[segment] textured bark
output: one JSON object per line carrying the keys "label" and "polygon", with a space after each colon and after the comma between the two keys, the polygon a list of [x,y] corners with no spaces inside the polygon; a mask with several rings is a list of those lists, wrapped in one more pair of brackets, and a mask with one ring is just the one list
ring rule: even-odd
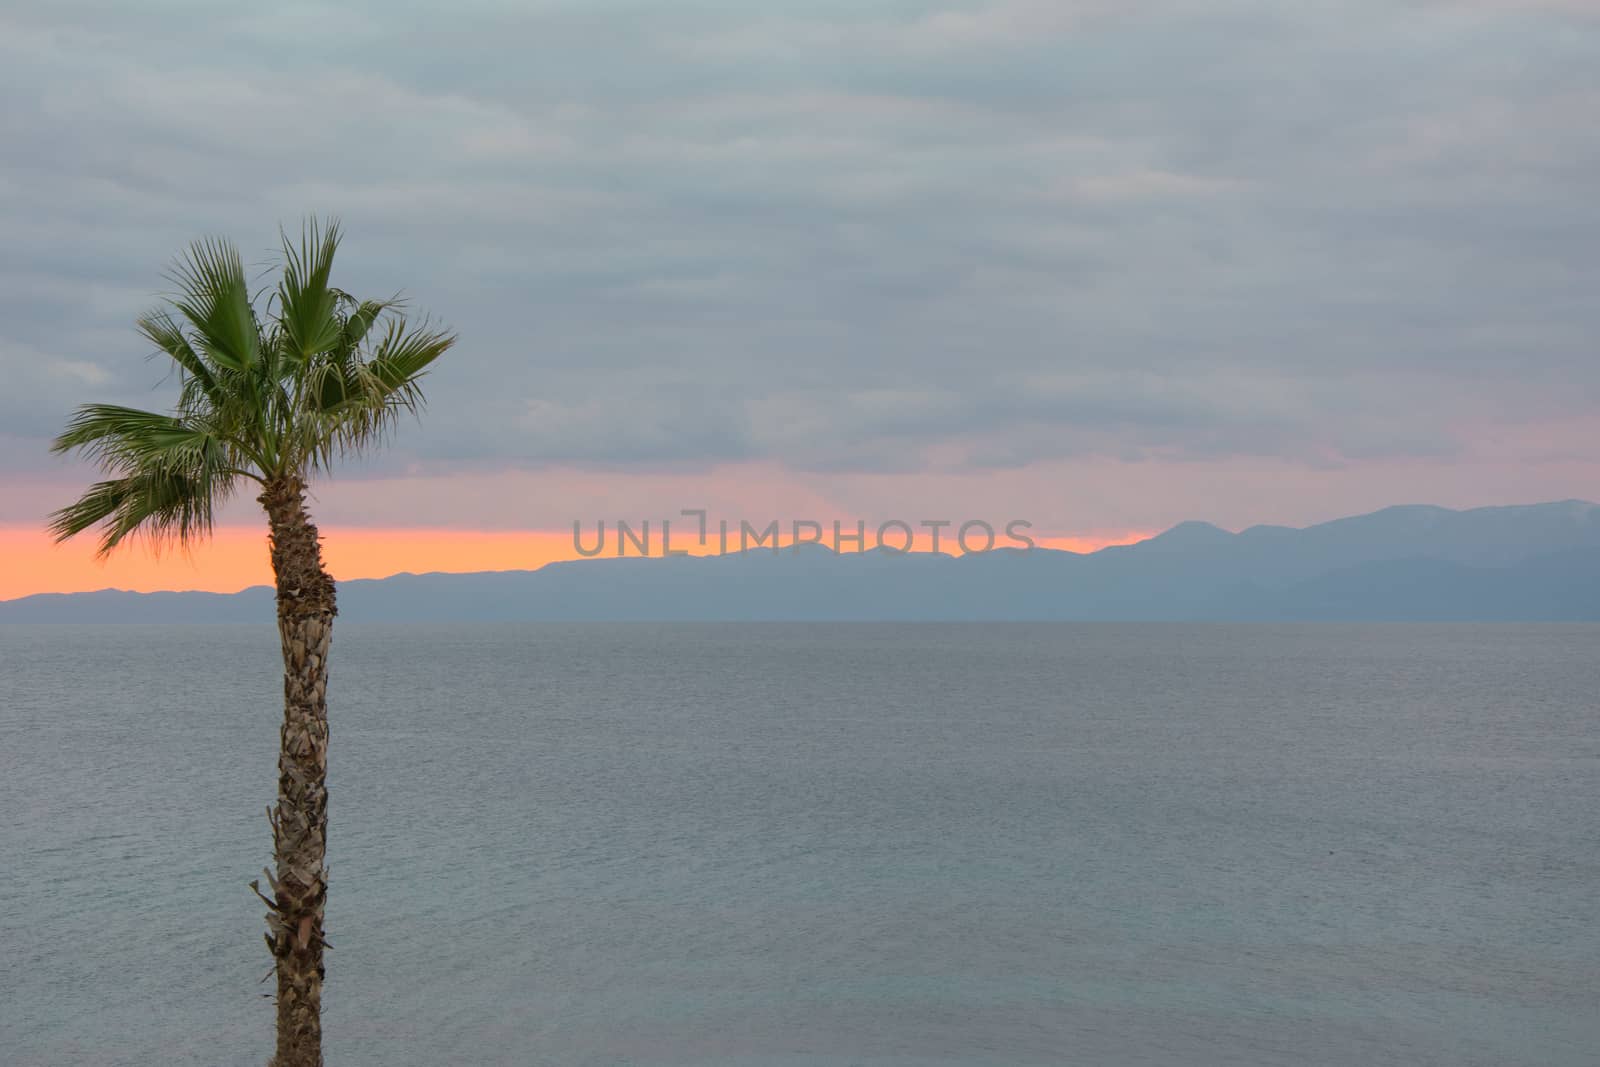
{"label": "textured bark", "polygon": [[328,727],[326,708],[327,661],[335,606],[334,582],[322,567],[317,531],[304,506],[304,485],[295,479],[271,483],[259,499],[268,513],[277,596],[277,612],[284,663],[284,718],[281,734],[278,801],[271,814],[276,872],[268,904],[266,940],[274,957],[277,982],[277,1045],[271,1067],[320,1067],[325,902],[326,898],[327,763]]}

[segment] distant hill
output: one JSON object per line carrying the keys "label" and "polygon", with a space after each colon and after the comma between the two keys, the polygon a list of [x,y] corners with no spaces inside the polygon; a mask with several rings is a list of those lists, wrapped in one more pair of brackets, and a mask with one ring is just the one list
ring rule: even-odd
{"label": "distant hill", "polygon": [[[822,545],[698,558],[585,560],[550,564],[536,571],[411,575],[339,583],[340,618],[350,621],[669,620],[1283,620],[1600,621],[1600,506],[1575,501],[1458,511],[1428,506],[1402,506],[1300,529],[1259,525],[1234,534],[1205,523],[1186,522],[1144,542],[1082,554],[1043,549],[1002,549],[966,557],[878,552],[836,554]],[[273,618],[271,590],[259,586],[233,594],[100,592],[34,596],[0,603],[0,622],[267,622]]]}

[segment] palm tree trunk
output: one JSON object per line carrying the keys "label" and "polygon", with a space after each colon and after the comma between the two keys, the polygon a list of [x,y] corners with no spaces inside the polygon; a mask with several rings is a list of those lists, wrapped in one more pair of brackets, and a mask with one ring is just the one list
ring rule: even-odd
{"label": "palm tree trunk", "polygon": [[327,659],[336,605],[333,579],[322,569],[318,534],[305,508],[303,483],[291,478],[269,484],[259,499],[268,513],[277,596],[277,611],[284,663],[284,718],[281,734],[278,801],[271,815],[276,873],[269,905],[267,942],[274,957],[277,982],[277,1045],[272,1067],[321,1067],[321,1006],[326,888],[327,766],[328,726],[326,708]]}

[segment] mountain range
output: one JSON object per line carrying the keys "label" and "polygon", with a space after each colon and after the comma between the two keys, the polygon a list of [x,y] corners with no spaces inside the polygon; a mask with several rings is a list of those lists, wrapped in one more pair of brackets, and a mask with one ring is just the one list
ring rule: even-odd
{"label": "mountain range", "polygon": [[[1001,549],[959,557],[878,550],[838,553],[817,544],[706,557],[595,559],[553,563],[533,571],[409,574],[339,583],[340,618],[351,621],[671,620],[1456,621],[1600,621],[1600,505],[1571,499],[1556,503],[1456,510],[1420,505],[1398,506],[1305,528],[1255,526],[1234,534],[1204,522],[1185,522],[1149,540],[1084,554],[1046,549]],[[233,594],[117,591],[38,595],[0,602],[0,622],[268,622],[273,616],[271,589],[256,586]]]}

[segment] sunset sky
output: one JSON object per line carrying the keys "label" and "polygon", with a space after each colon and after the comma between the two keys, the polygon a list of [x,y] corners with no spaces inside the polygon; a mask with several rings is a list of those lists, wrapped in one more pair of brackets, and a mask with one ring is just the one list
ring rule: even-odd
{"label": "sunset sky", "polygon": [[1600,295],[1594,265],[1600,233],[1600,3],[1593,0],[1237,0],[699,1],[665,4],[541,0],[523,4],[256,6],[55,4],[0,8],[0,77],[7,101],[0,175],[0,597],[106,587],[233,589],[267,580],[263,521],[248,498],[231,504],[213,546],[158,561],[138,547],[98,564],[90,541],[53,547],[42,526],[94,473],[46,450],[73,405],[90,399],[162,408],[173,388],[131,328],[167,287],[163,270],[189,239],[222,233],[266,269],[280,222],[337,213],[347,232],[335,285],[371,297],[398,291],[460,332],[461,342],[426,380],[430,408],[383,452],[315,489],[334,576],[531,567],[572,555],[571,523],[677,520],[686,507],[753,523],[1026,519],[1041,543],[1084,550],[1139,538],[1181,521],[1307,524],[1403,502],[1466,506],[1600,497]]}

